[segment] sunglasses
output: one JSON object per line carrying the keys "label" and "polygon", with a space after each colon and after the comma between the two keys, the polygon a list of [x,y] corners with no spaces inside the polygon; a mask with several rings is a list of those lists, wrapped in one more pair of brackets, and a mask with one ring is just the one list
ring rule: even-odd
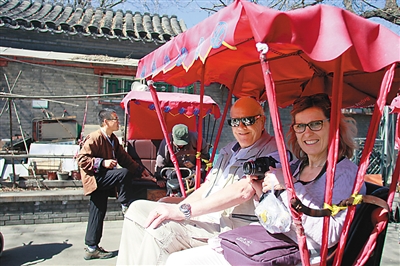
{"label": "sunglasses", "polygon": [[292,126],[293,130],[297,133],[301,133],[305,132],[307,126],[309,127],[311,131],[318,131],[322,129],[324,121],[329,121],[329,119],[323,119],[325,120],[320,120],[312,121],[306,124],[302,123],[295,124]]}
{"label": "sunglasses", "polygon": [[246,127],[255,124],[255,122],[262,116],[260,115],[255,115],[255,116],[239,118],[232,118],[227,120],[229,126],[234,127],[238,127],[240,124],[241,121]]}

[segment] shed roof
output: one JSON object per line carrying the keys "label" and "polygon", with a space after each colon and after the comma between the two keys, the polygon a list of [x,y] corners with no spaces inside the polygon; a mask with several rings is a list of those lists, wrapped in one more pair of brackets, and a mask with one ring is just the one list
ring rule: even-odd
{"label": "shed roof", "polygon": [[67,53],[48,51],[40,51],[25,49],[20,49],[0,46],[0,57],[21,57],[41,59],[49,60],[70,61],[68,62],[83,63],[97,64],[112,65],[125,66],[136,67],[138,64],[138,59],[120,58],[103,55],[87,55],[83,54]]}
{"label": "shed roof", "polygon": [[178,21],[175,15],[172,16],[153,14],[128,11],[97,8],[90,6],[83,8],[78,6],[74,8],[70,5],[65,6],[60,3],[50,3],[41,1],[19,0],[0,0],[0,28],[4,27],[16,30],[32,31],[37,30],[38,34],[50,32],[55,34],[80,35],[89,37],[146,42],[164,43],[168,41],[173,37],[187,30],[187,28],[183,20]]}

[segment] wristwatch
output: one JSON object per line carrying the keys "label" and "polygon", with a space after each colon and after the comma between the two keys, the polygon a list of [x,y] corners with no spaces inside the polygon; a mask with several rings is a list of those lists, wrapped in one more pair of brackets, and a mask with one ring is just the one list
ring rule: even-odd
{"label": "wristwatch", "polygon": [[189,220],[191,216],[191,205],[189,204],[183,204],[179,206],[179,210],[184,214],[186,220]]}

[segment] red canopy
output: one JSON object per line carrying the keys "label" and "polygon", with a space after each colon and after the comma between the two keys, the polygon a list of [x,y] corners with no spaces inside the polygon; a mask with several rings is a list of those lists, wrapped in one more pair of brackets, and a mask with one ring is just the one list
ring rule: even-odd
{"label": "red canopy", "polygon": [[[357,194],[361,185],[375,136],[384,104],[389,105],[398,92],[400,87],[400,57],[400,37],[381,25],[367,20],[347,11],[333,6],[317,5],[293,11],[283,12],[274,10],[242,0],[238,0],[175,38],[140,60],[137,73],[138,77],[164,82],[177,86],[186,86],[200,80],[206,85],[216,82],[226,85],[236,97],[250,95],[262,100],[268,95],[268,102],[282,164],[289,193],[293,195],[291,180],[277,106],[286,107],[300,96],[326,91],[332,98],[332,110],[327,173],[327,187],[325,193],[325,202],[331,205],[331,189],[337,159],[339,115],[341,107],[361,107],[376,104],[368,138],[370,145],[365,146],[354,190]],[[302,251],[302,261],[305,266],[309,264],[304,235],[299,235],[299,244]],[[325,91],[326,86],[305,86],[312,77],[320,77],[315,82],[333,83],[332,90]],[[324,265],[327,253],[327,238],[325,233],[322,245],[321,257]],[[267,44],[269,52],[260,54],[256,47],[258,43]],[[351,221],[355,209],[350,207],[347,221]],[[396,165],[394,181],[399,175],[400,160]],[[299,215],[293,215],[297,225],[301,225]],[[324,220],[325,231],[330,220],[327,216]],[[342,239],[337,257],[343,252]],[[348,222],[342,233],[346,234]],[[334,261],[340,265],[340,258]]]}
{"label": "red canopy", "polygon": [[[125,111],[129,118],[129,125],[127,139],[163,139],[164,137],[156,112],[154,102],[150,92],[144,91],[130,91],[121,102],[121,106]],[[160,106],[163,112],[169,133],[174,125],[178,123],[183,123],[187,125],[191,131],[197,131],[196,126],[196,119],[199,115],[200,111],[200,95],[177,93],[169,93],[159,92],[158,95]],[[213,115],[216,120],[221,116],[219,107],[210,96],[204,96],[203,101],[203,113],[206,115]]]}
{"label": "red canopy", "polygon": [[[250,95],[261,98],[265,95],[265,87],[256,44],[260,42],[268,44],[270,52],[266,55],[276,87],[278,106],[285,107],[302,94],[301,84],[308,80],[315,74],[325,76],[329,79],[335,68],[335,59],[341,57],[346,94],[343,95],[343,107],[356,107],[369,106],[375,102],[383,74],[382,68],[400,60],[400,37],[381,25],[367,20],[347,11],[333,6],[317,5],[292,11],[282,12],[244,1],[238,0],[195,26],[140,60],[137,73],[139,77],[151,79],[155,81],[163,81],[176,86],[186,86],[200,80],[204,70],[204,84],[208,85],[214,82],[225,84],[237,96]],[[392,89],[387,100],[387,105],[394,98],[400,86],[400,71],[397,67]]]}

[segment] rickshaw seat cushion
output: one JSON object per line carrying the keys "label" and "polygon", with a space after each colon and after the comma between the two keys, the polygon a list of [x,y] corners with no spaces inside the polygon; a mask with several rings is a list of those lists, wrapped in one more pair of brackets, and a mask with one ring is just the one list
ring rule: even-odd
{"label": "rickshaw seat cushion", "polygon": [[366,174],[364,180],[367,182],[375,184],[381,186],[383,185],[382,175],[380,174]]}
{"label": "rickshaw seat cushion", "polygon": [[[350,227],[344,251],[341,265],[353,265],[375,226],[376,219],[373,216],[377,214],[378,208],[382,210],[382,208],[372,204],[363,203],[357,206],[354,218]],[[381,258],[386,234],[387,226],[379,235],[376,241],[375,249],[365,265],[379,265]],[[380,198],[386,201],[388,197],[389,191],[389,187],[380,186],[372,183],[366,182],[367,191],[366,195],[372,195]],[[328,261],[327,265],[332,265],[334,259]]]}
{"label": "rickshaw seat cushion", "polygon": [[[127,152],[132,158],[134,160],[142,166],[143,166],[152,174],[154,174],[157,154],[157,152],[161,142],[161,140],[143,139],[136,140],[127,140]],[[136,178],[140,181],[140,176]]]}

